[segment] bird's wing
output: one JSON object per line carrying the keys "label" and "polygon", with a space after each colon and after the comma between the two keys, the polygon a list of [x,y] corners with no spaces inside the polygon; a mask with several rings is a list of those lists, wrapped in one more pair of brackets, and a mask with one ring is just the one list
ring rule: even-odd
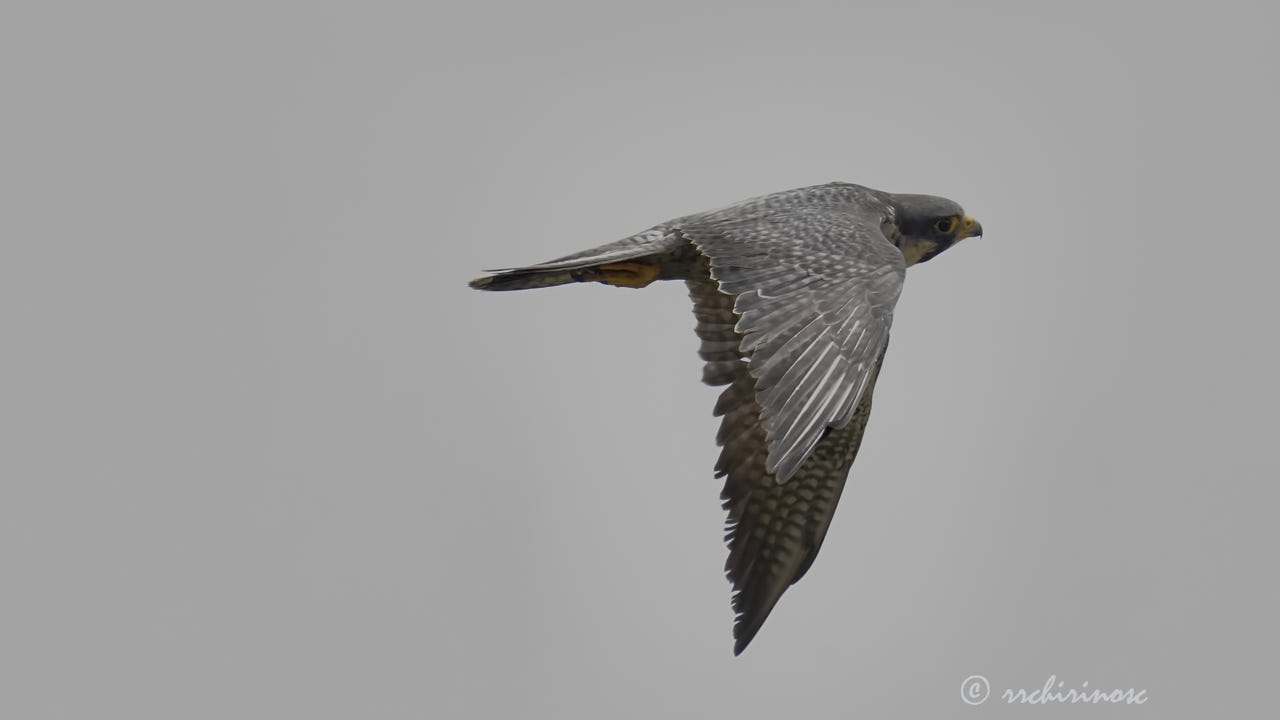
{"label": "bird's wing", "polygon": [[734,586],[735,654],[741,652],[754,637],[785,590],[804,575],[820,549],[868,420],[874,384],[887,344],[892,315],[905,272],[903,256],[882,234],[880,212],[836,203],[821,208],[795,207],[737,210],[736,216],[686,219],[679,229],[702,254],[688,281],[704,362],[704,382],[725,386],[714,412],[723,418],[717,440],[723,448],[715,470],[726,478],[722,499],[728,512],[726,573]]}
{"label": "bird's wing", "polygon": [[789,483],[779,484],[766,467],[765,433],[749,364],[738,348],[741,338],[734,329],[738,317],[733,313],[733,297],[722,292],[708,274],[705,257],[687,282],[694,308],[709,383],[726,385],[715,406],[715,414],[723,418],[717,440],[723,449],[716,466],[717,477],[726,477],[722,498],[727,513],[726,538],[730,552],[724,568],[733,588],[735,654],[740,654],[756,635],[782,594],[805,574],[821,547],[869,418],[873,391],[883,350],[851,421],[841,429],[827,432]]}
{"label": "bird's wing", "polygon": [[733,594],[735,654],[740,654],[752,640],[786,589],[800,580],[814,561],[825,538],[869,418],[878,364],[852,418],[843,428],[829,431],[817,445],[810,457],[791,480],[785,484],[739,485],[731,475],[726,481],[724,500],[729,513],[728,528],[729,555],[725,568],[735,590]]}
{"label": "bird's wing", "polygon": [[[794,475],[828,429],[844,427],[853,416],[887,341],[893,312],[905,275],[904,257],[880,230],[884,217],[879,207],[853,201],[815,205],[795,204],[729,212],[687,219],[679,229],[708,261],[719,291],[731,297],[735,337],[703,338],[704,359],[708,361],[704,380],[713,385],[733,382],[738,357],[746,357],[764,437],[765,469],[782,484]],[[734,451],[750,454],[754,448],[745,446]]]}

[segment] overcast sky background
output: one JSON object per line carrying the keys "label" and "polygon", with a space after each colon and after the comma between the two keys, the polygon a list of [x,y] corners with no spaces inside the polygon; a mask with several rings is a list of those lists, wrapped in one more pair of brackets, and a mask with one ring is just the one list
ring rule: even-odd
{"label": "overcast sky background", "polygon": [[[1277,12],[1273,4],[945,3],[688,4],[684,3],[26,3],[0,2],[0,331],[0,715],[9,718],[106,718],[1199,717],[1273,713],[1280,591],[1276,570],[1277,237]],[[745,656],[732,658],[711,388],[702,386],[688,298],[676,282],[636,292],[594,285],[485,295],[464,286],[484,268],[537,262],[619,238],[666,219],[778,190],[836,180],[955,198],[987,231],[909,274],[865,443],[818,562],[782,600]],[[1072,687],[1146,688],[1145,707],[1008,707],[996,697],[1004,688],[1039,688],[1052,673]],[[989,677],[993,697],[978,709],[961,702],[960,683],[973,673]]]}

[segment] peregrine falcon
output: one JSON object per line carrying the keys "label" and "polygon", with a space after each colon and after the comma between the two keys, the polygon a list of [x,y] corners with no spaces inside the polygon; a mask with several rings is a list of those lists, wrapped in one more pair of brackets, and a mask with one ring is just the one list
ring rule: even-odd
{"label": "peregrine falcon", "polygon": [[657,280],[684,280],[692,300],[706,384],[724,387],[713,412],[722,418],[717,440],[722,449],[714,471],[725,482],[722,496],[729,553],[725,569],[733,588],[735,655],[742,653],[786,589],[805,575],[821,547],[868,421],[875,383],[886,349],[894,310],[908,266],[926,262],[964,238],[982,235],[981,225],[955,202],[936,196],[891,193],[839,182],[759,196],[721,209],[673,219],[616,242],[540,264],[494,272],[469,283],[472,288],[494,291],[519,290],[587,281],[640,289]]}

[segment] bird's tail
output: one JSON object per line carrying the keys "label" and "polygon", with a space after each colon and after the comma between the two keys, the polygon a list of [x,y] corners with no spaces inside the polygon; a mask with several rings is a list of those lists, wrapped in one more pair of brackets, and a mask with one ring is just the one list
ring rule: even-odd
{"label": "bird's tail", "polygon": [[488,271],[494,273],[470,281],[469,286],[478,290],[503,291],[541,288],[577,282],[599,282],[626,287],[643,287],[659,277],[662,271],[660,254],[671,245],[672,238],[664,231],[655,229],[613,243],[548,262],[523,267]]}
{"label": "bird's tail", "polygon": [[555,286],[579,281],[573,270],[563,270],[541,269],[536,266],[490,271],[495,274],[483,276],[470,281],[469,286],[474,289],[492,291],[500,291],[521,290]]}

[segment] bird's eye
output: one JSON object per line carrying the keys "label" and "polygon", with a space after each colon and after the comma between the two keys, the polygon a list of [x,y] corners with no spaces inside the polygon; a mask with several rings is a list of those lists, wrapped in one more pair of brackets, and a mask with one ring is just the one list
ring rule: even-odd
{"label": "bird's eye", "polygon": [[955,223],[955,218],[948,218],[940,219],[934,223],[934,228],[941,233],[949,233],[953,230]]}

